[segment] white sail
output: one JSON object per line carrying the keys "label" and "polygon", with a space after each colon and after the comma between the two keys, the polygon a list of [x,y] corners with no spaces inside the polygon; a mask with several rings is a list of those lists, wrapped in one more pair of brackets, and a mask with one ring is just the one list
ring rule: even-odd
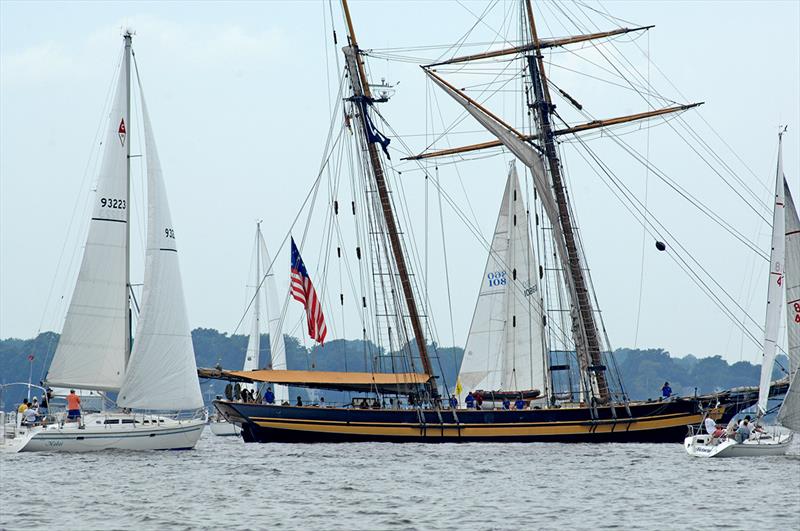
{"label": "white sail", "polygon": [[[267,268],[265,284],[267,302],[266,306],[267,318],[270,341],[270,365],[271,369],[287,370],[285,339],[281,329],[280,312],[278,306],[278,293],[275,281],[274,266],[262,235],[259,231],[260,241],[260,249],[264,267]],[[276,385],[273,387],[276,403],[282,403],[289,400],[288,386],[282,385]]]}
{"label": "white sail", "polygon": [[784,426],[796,432],[800,433],[800,368],[793,373],[791,383],[780,409],[778,416],[778,422]]}
{"label": "white sail", "polygon": [[541,304],[541,298],[538,285],[538,271],[528,230],[527,217],[516,169],[512,163],[504,193],[476,306],[465,347],[465,351],[458,377],[460,387],[459,398],[462,402],[467,393],[474,390],[503,391],[538,389],[545,392],[545,370]]}
{"label": "white sail", "polygon": [[47,376],[48,385],[76,388],[115,391],[120,388],[124,376],[129,332],[126,328],[128,305],[127,252],[129,200],[127,178],[127,158],[128,126],[125,67],[121,67],[109,118],[108,130],[104,142],[104,153],[98,180],[90,224],[80,269],[58,345]]}
{"label": "white sail", "polygon": [[[260,368],[259,360],[260,356],[260,338],[261,332],[260,319],[261,321],[260,312],[261,292],[260,288],[261,276],[260,253],[260,225],[257,225],[255,241],[255,253],[254,290],[252,302],[252,316],[251,327],[243,366],[243,370],[248,371],[255,370]],[[252,390],[255,387],[251,384],[242,386]]]}
{"label": "white sail", "polygon": [[122,407],[145,409],[196,409],[203,406],[183,291],[174,229],[172,223],[161,169],[146,105],[142,96],[142,107],[148,178],[148,217],[146,261],[142,303],[134,346],[125,378],[117,403]]}
{"label": "white sail", "polygon": [[782,142],[779,138],[778,158],[775,193],[770,260],[770,267],[765,324],[765,332],[759,389],[758,410],[760,416],[766,413],[772,374],[776,352],[776,347],[781,310],[783,291],[785,252],[785,225],[784,206],[785,202],[783,169],[782,162]]}
{"label": "white sail", "polygon": [[790,360],[790,376],[796,375],[800,364],[800,220],[797,209],[790,192],[788,182],[784,179],[786,237],[785,242],[785,274],[784,283],[786,290],[787,313],[788,352]]}
{"label": "white sail", "polygon": [[[569,262],[555,198],[550,184],[546,175],[541,157],[530,144],[522,140],[497,119],[476,106],[460,93],[449,86],[430,72],[426,71],[430,78],[457,102],[491,133],[524,164],[530,169],[538,195],[553,231],[553,239],[561,262],[565,268],[569,268]],[[571,293],[574,291],[570,275],[564,275]]]}

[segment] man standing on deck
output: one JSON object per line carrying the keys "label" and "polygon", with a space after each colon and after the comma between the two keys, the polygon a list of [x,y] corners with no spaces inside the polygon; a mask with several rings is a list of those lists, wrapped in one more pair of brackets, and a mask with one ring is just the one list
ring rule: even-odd
{"label": "man standing on deck", "polygon": [[458,407],[458,400],[455,395],[451,395],[450,399],[449,400],[449,404],[451,409],[457,409]]}
{"label": "man standing on deck", "polygon": [[472,392],[470,391],[465,399],[465,403],[467,408],[472,410],[475,406],[475,398]]}
{"label": "man standing on deck", "polygon": [[73,388],[67,396],[67,420],[76,420],[80,423],[81,411],[81,402],[80,397],[76,394]]}
{"label": "man standing on deck", "polygon": [[264,393],[263,399],[266,404],[274,404],[275,400],[275,396],[272,390],[268,387]]}
{"label": "man standing on deck", "polygon": [[661,389],[662,393],[662,400],[664,400],[669,399],[672,394],[672,390],[669,384],[669,382],[665,382]]}

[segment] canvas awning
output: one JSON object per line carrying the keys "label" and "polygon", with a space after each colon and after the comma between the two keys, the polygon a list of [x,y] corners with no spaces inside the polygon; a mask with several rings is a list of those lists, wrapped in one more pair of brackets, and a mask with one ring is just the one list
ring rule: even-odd
{"label": "canvas awning", "polygon": [[431,377],[420,373],[383,373],[317,371],[301,370],[273,370],[231,371],[220,369],[198,368],[198,377],[251,383],[256,382],[290,385],[299,387],[360,392],[378,391],[384,393],[408,393],[416,390],[417,386],[427,383]]}

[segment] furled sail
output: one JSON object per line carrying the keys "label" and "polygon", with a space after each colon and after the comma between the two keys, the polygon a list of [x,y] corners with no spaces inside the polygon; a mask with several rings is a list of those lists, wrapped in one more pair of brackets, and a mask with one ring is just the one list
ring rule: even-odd
{"label": "furled sail", "polygon": [[528,230],[527,214],[522,198],[516,168],[512,163],[501,205],[472,321],[458,378],[461,388],[459,394],[462,402],[468,392],[480,389],[488,391],[545,390],[545,373],[541,299],[538,283],[538,270]]}
{"label": "furled sail", "polygon": [[[569,267],[569,262],[556,203],[551,186],[546,175],[543,162],[541,157],[530,144],[520,138],[497,119],[476,106],[462,94],[444,82],[432,72],[425,70],[429,77],[490,132],[510,151],[524,164],[530,169],[534,180],[534,184],[546,215],[552,227],[553,237],[560,260],[565,268]],[[574,291],[568,274],[565,278],[570,285],[570,292]]]}
{"label": "furled sail", "polygon": [[134,346],[125,379],[116,402],[122,407],[145,409],[196,409],[203,406],[179,267],[175,233],[172,223],[161,169],[146,105],[142,96],[142,107],[148,178],[148,219],[146,260],[142,303]]}
{"label": "furled sail", "polygon": [[[260,233],[260,249],[264,264],[267,269],[265,285],[267,302],[266,307],[269,336],[270,340],[271,369],[282,370],[287,370],[285,343],[285,339],[281,329],[281,323],[280,312],[278,308],[278,294],[275,282],[274,266],[263,237]],[[273,387],[276,403],[281,403],[289,400],[288,386],[277,384]]]}
{"label": "furled sail", "polygon": [[785,198],[781,140],[779,140],[778,157],[772,232],[770,260],[770,267],[765,324],[765,332],[759,390],[758,411],[761,416],[766,413],[772,373],[775,359],[783,292],[785,252],[785,221],[784,208]]}
{"label": "furled sail", "polygon": [[128,118],[126,100],[126,72],[124,66],[120,72],[110,113],[107,133],[105,137],[103,158],[97,184],[89,229],[80,269],[58,345],[47,376],[48,385],[110,391],[118,391],[124,378],[129,333],[126,329],[128,306],[127,256],[129,208],[127,169]]}
{"label": "furled sail", "polygon": [[787,312],[788,351],[790,361],[790,376],[796,376],[800,363],[800,220],[797,209],[790,192],[788,183],[784,178],[785,210],[786,235],[785,242],[785,276],[784,280],[786,290]]}

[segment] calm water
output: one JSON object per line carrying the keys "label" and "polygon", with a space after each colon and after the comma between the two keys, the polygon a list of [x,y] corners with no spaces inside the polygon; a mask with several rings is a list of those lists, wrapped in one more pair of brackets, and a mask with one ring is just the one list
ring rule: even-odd
{"label": "calm water", "polygon": [[[202,528],[249,529],[598,529],[710,529],[712,522],[724,522],[726,529],[800,529],[800,441],[796,441],[788,456],[776,458],[709,460],[689,458],[679,444],[593,445],[531,444],[477,445],[417,445],[371,444],[331,445],[275,445],[243,444],[239,438],[218,438],[206,431],[196,450],[180,452],[69,454],[21,454],[0,456],[0,529],[191,529]],[[741,514],[761,499],[764,504],[752,515]]]}

